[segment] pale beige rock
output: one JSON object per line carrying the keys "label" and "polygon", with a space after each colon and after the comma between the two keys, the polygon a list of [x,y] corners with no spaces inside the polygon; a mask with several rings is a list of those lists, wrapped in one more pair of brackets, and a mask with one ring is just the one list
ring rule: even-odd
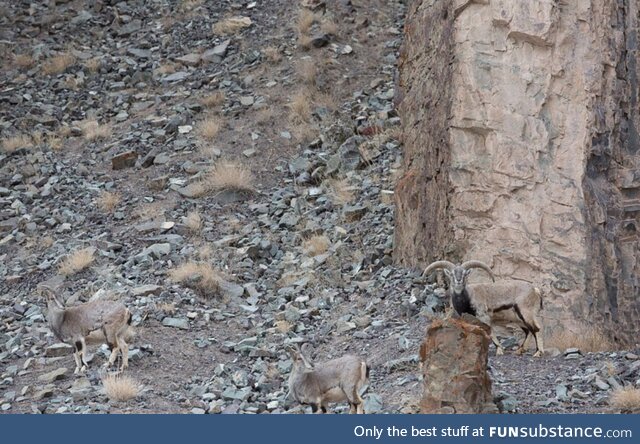
{"label": "pale beige rock", "polygon": [[561,323],[572,329],[601,320],[622,342],[636,342],[636,324],[640,316],[639,244],[640,220],[640,147],[637,134],[638,123],[636,47],[638,16],[635,3],[610,0],[574,0],[560,6],[553,0],[512,1],[508,0],[461,1],[417,0],[410,7],[401,59],[398,102],[405,132],[405,174],[397,184],[396,260],[407,265],[418,265],[438,259],[480,259],[491,265],[498,277],[512,277],[537,283],[545,292],[545,324],[551,329]]}

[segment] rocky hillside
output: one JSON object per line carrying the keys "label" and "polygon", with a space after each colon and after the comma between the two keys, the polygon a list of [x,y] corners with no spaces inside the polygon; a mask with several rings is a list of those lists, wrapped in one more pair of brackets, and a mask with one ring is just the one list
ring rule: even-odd
{"label": "rocky hillside", "polygon": [[[0,5],[0,46],[4,61],[0,75],[0,379],[0,410],[8,413],[163,412],[224,413],[303,412],[308,410],[286,400],[286,380],[292,364],[285,345],[310,341],[317,361],[351,352],[366,357],[372,372],[365,408],[367,412],[415,412],[420,392],[416,352],[430,318],[444,310],[444,292],[423,280],[418,270],[393,265],[394,188],[402,163],[400,120],[393,105],[396,64],[402,39],[404,3],[396,1],[246,1],[150,0],[87,1],[5,2]],[[639,379],[640,357],[628,352],[581,354],[577,350],[553,351],[542,359],[510,355],[489,358],[500,409],[519,412],[608,411],[610,390]],[[97,347],[88,372],[76,376],[70,347],[58,344],[45,321],[45,304],[37,287],[54,287],[70,306],[96,297],[122,300],[132,311],[135,336],[130,342],[130,366],[115,392],[101,366],[109,355],[106,346]]]}

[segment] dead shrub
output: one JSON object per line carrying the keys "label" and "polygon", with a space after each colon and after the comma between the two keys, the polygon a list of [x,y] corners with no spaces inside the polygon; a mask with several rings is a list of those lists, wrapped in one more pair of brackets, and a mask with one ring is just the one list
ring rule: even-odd
{"label": "dead shrub", "polygon": [[168,272],[169,277],[173,282],[182,284],[197,291],[202,296],[206,298],[212,297],[218,294],[220,289],[220,284],[222,280],[221,276],[210,264],[201,262],[195,262],[191,261],[178,266]]}
{"label": "dead shrub", "polygon": [[121,201],[121,196],[115,192],[103,191],[100,195],[97,200],[97,205],[102,212],[107,213],[113,211]]}
{"label": "dead shrub", "polygon": [[291,99],[289,106],[290,108],[290,119],[291,123],[296,124],[307,123],[311,121],[311,98],[307,91],[297,91]]}
{"label": "dead shrub", "polygon": [[97,57],[95,57],[88,60],[84,63],[85,68],[91,72],[97,72],[100,68],[102,66],[102,62],[101,58]]}
{"label": "dead shrub", "polygon": [[347,179],[329,179],[322,182],[325,188],[333,203],[339,205],[345,205],[353,201],[354,197],[354,189],[349,184]]}
{"label": "dead shrub", "polygon": [[617,348],[615,344],[608,335],[599,329],[590,327],[583,327],[576,331],[564,330],[556,332],[548,338],[545,338],[545,347],[554,347],[563,350],[574,347],[579,349],[584,352],[588,352],[611,351]]}
{"label": "dead shrub", "polygon": [[138,395],[140,388],[139,384],[129,376],[110,374],[102,378],[102,381],[105,393],[110,400],[120,402],[124,402],[134,398]]}
{"label": "dead shrub", "polygon": [[626,387],[617,389],[612,392],[609,401],[612,407],[624,413],[636,413],[640,412],[640,389],[628,386]]}
{"label": "dead shrub", "polygon": [[213,32],[218,35],[228,35],[235,34],[240,31],[252,25],[251,19],[247,17],[239,17],[230,17],[220,21],[213,25]]}
{"label": "dead shrub", "polygon": [[214,166],[214,167],[207,175],[205,180],[208,187],[213,191],[231,190],[238,191],[254,191],[254,176],[249,168],[237,162],[227,161],[222,161]]}
{"label": "dead shrub", "polygon": [[303,250],[307,255],[312,256],[316,256],[325,253],[329,248],[331,244],[329,239],[323,235],[315,235],[304,241],[303,246]]}
{"label": "dead shrub", "polygon": [[225,101],[225,93],[222,91],[216,91],[202,98],[200,101],[201,104],[206,107],[209,108],[217,107],[223,105]]}
{"label": "dead shrub", "polygon": [[316,15],[308,9],[301,9],[298,16],[297,23],[297,30],[299,35],[304,35],[308,34],[314,24],[317,20]]}
{"label": "dead shrub", "polygon": [[209,117],[202,121],[197,124],[196,130],[200,137],[204,139],[209,141],[214,139],[218,134],[222,128],[222,124],[219,118]]}
{"label": "dead shrub", "polygon": [[64,276],[70,276],[79,272],[89,267],[95,261],[94,253],[94,249],[89,247],[73,251],[73,252],[68,255],[59,263],[58,270],[59,273]]}
{"label": "dead shrub", "polygon": [[96,121],[87,121],[81,124],[85,140],[89,141],[93,141],[108,138],[111,133],[111,129],[109,125],[105,124],[100,124]]}
{"label": "dead shrub", "polygon": [[66,52],[57,55],[48,60],[43,66],[42,69],[43,74],[48,75],[55,75],[60,74],[64,72],[70,67],[75,64],[75,58],[71,53]]}
{"label": "dead shrub", "polygon": [[317,75],[318,77],[317,63],[312,59],[307,59],[300,62],[297,67],[298,76],[303,83],[309,87],[316,88],[317,84]]}
{"label": "dead shrub", "polygon": [[22,69],[28,69],[32,67],[35,63],[35,61],[31,55],[25,54],[18,54],[13,56],[13,64],[19,68]]}
{"label": "dead shrub", "polygon": [[266,59],[269,63],[274,64],[278,63],[283,59],[282,54],[279,49],[273,46],[269,46],[263,50],[263,53]]}
{"label": "dead shrub", "polygon": [[323,19],[320,26],[322,32],[325,34],[332,36],[337,36],[339,32],[339,29],[337,24],[331,19]]}
{"label": "dead shrub", "polygon": [[33,140],[28,136],[23,134],[19,134],[5,139],[2,142],[2,151],[6,153],[10,153],[22,148],[29,149],[34,147]]}

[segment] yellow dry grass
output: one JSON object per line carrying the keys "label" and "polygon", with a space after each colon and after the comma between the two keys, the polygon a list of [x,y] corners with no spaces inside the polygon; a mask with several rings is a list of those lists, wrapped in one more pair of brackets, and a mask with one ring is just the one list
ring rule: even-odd
{"label": "yellow dry grass", "polygon": [[273,46],[269,46],[263,50],[263,53],[265,57],[268,62],[274,64],[279,63],[282,59],[283,58],[281,53],[279,49]]}
{"label": "yellow dry grass", "polygon": [[27,69],[32,67],[35,63],[35,61],[31,55],[25,54],[18,54],[13,56],[13,64],[19,68],[22,69]]}
{"label": "yellow dry grass", "polygon": [[208,108],[212,108],[220,106],[224,104],[225,100],[225,93],[222,91],[217,91],[201,98],[200,103],[204,106]]}
{"label": "yellow dry grass", "polygon": [[322,32],[329,35],[333,36],[337,36],[339,31],[338,25],[331,19],[323,19],[320,26]]}
{"label": "yellow dry grass", "polygon": [[95,58],[88,59],[84,64],[85,67],[91,72],[97,72],[100,68],[102,65],[102,60],[98,57],[93,57]]}
{"label": "yellow dry grass", "polygon": [[215,191],[229,190],[242,191],[253,191],[254,187],[254,178],[253,174],[249,168],[237,162],[229,161],[222,161],[214,166],[214,167],[206,176],[204,180],[208,189]]}
{"label": "yellow dry grass", "polygon": [[176,311],[176,307],[174,303],[169,303],[166,302],[162,303],[156,304],[156,308],[164,313],[168,315],[174,315]]}
{"label": "yellow dry grass", "polygon": [[279,320],[274,322],[275,329],[279,332],[282,333],[288,333],[292,328],[292,324],[285,320]]}
{"label": "yellow dry grass", "polygon": [[323,182],[323,184],[331,199],[334,204],[343,205],[350,203],[354,198],[354,192],[353,187],[351,187],[346,179],[329,179]]}
{"label": "yellow dry grass", "polygon": [[51,134],[47,136],[47,144],[52,150],[57,151],[61,150],[63,146],[63,140],[59,137],[55,135]]}
{"label": "yellow dry grass", "polygon": [[295,124],[308,123],[311,119],[311,98],[308,92],[301,90],[294,94],[289,105],[290,111],[290,119],[291,123]]}
{"label": "yellow dry grass", "polygon": [[199,136],[204,139],[210,141],[214,139],[218,134],[222,127],[222,123],[220,119],[215,117],[209,117],[204,120],[198,123],[196,129]]}
{"label": "yellow dry grass", "polygon": [[211,258],[213,253],[213,249],[211,245],[209,244],[204,244],[199,247],[197,251],[197,255],[200,260],[207,261]]}
{"label": "yellow dry grass", "polygon": [[251,26],[251,20],[247,17],[230,17],[220,21],[213,25],[213,32],[218,35],[230,35],[235,34],[241,30]]}
{"label": "yellow dry grass", "polygon": [[103,191],[98,198],[96,203],[99,208],[102,212],[107,213],[113,211],[121,201],[121,197],[119,193],[115,192]]}
{"label": "yellow dry grass", "polygon": [[307,255],[312,256],[316,256],[325,253],[329,248],[331,244],[329,239],[323,235],[316,235],[304,241],[303,246],[303,250]]}
{"label": "yellow dry grass", "polygon": [[102,378],[103,387],[108,398],[113,401],[124,402],[134,398],[138,395],[140,388],[139,384],[129,376],[111,374]]}
{"label": "yellow dry grass", "polygon": [[203,225],[203,221],[201,216],[199,212],[196,210],[188,213],[184,218],[184,224],[191,233],[195,234],[199,233],[202,229]]}
{"label": "yellow dry grass", "polygon": [[105,124],[100,124],[94,120],[84,122],[81,126],[84,136],[85,140],[89,141],[93,141],[108,138],[111,133],[111,129],[109,125]]}
{"label": "yellow dry grass", "polygon": [[298,16],[297,23],[297,30],[299,35],[303,35],[308,34],[312,26],[317,21],[317,17],[314,13],[307,9],[301,9]]}
{"label": "yellow dry grass", "polygon": [[168,272],[168,276],[173,282],[180,283],[199,292],[204,297],[211,297],[217,294],[220,288],[221,276],[210,264],[202,262],[195,262],[191,261],[178,266]]}
{"label": "yellow dry grass", "polygon": [[61,261],[58,267],[58,272],[64,276],[69,276],[77,273],[89,267],[95,260],[93,248],[83,248],[72,252]]}
{"label": "yellow dry grass", "polygon": [[308,50],[312,48],[312,44],[313,40],[312,37],[309,36],[305,34],[306,35],[300,35],[298,38],[298,43],[301,48],[305,50]]}
{"label": "yellow dry grass", "polygon": [[316,88],[317,84],[318,70],[316,61],[312,59],[307,59],[298,63],[297,70],[298,76],[303,83],[309,87]]}
{"label": "yellow dry grass", "polygon": [[544,340],[547,347],[554,347],[563,350],[574,347],[579,349],[584,352],[612,351],[617,348],[615,344],[610,337],[600,330],[589,327],[584,327],[574,331],[565,330],[559,331]]}
{"label": "yellow dry grass", "polygon": [[3,152],[10,153],[22,148],[29,149],[33,147],[34,143],[32,139],[28,136],[23,134],[20,134],[4,139],[1,144]]}
{"label": "yellow dry grass", "polygon": [[632,387],[624,387],[613,391],[610,397],[609,401],[612,407],[624,413],[636,413],[640,412],[640,389]]}
{"label": "yellow dry grass", "polygon": [[75,64],[75,58],[71,53],[65,52],[57,55],[51,58],[43,65],[42,70],[43,74],[48,75],[55,75],[60,74],[67,70],[70,67]]}

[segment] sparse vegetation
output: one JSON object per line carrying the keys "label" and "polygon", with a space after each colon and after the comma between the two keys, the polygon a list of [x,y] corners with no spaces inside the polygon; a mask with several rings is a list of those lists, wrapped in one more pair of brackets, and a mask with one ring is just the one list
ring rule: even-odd
{"label": "sparse vegetation", "polygon": [[212,108],[220,106],[224,104],[225,100],[225,95],[223,91],[217,91],[203,97],[200,101],[202,105],[208,108]]}
{"label": "sparse vegetation", "polygon": [[616,349],[616,345],[610,338],[610,337],[600,330],[596,328],[585,326],[579,330],[571,331],[564,329],[545,339],[545,343],[547,347],[554,347],[563,350],[574,347],[578,348],[584,352],[612,351]]}
{"label": "sparse vegetation", "polygon": [[64,276],[71,276],[89,267],[95,260],[93,248],[84,248],[75,251],[66,256],[59,264],[58,269],[59,273]]}
{"label": "sparse vegetation", "polygon": [[2,152],[10,153],[22,148],[28,149],[33,148],[34,144],[32,140],[29,136],[23,134],[19,134],[5,139],[2,142]]}
{"label": "sparse vegetation", "polygon": [[251,18],[245,17],[229,17],[213,25],[213,32],[218,35],[230,35],[235,34],[239,31],[252,25]]}
{"label": "sparse vegetation", "polygon": [[611,395],[609,400],[612,407],[624,413],[636,413],[640,412],[640,389],[628,386],[626,387],[614,390]]}
{"label": "sparse vegetation", "polygon": [[221,279],[220,275],[210,264],[202,262],[195,262],[191,261],[178,266],[168,272],[169,278],[174,282],[182,284],[197,291],[202,296],[207,298],[215,296],[219,291]]}
{"label": "sparse vegetation", "polygon": [[241,191],[253,191],[253,186],[254,178],[250,169],[243,165],[237,162],[228,161],[224,161],[217,164],[207,175],[205,180],[208,188],[214,191],[230,190]]}
{"label": "sparse vegetation", "polygon": [[278,63],[283,60],[282,59],[282,55],[279,49],[275,47],[271,46],[269,46],[263,50],[263,53],[265,57],[268,62],[274,64]]}
{"label": "sparse vegetation", "polygon": [[120,402],[124,402],[134,398],[137,396],[140,390],[138,383],[129,376],[109,374],[101,379],[104,387],[105,393],[110,400]]}
{"label": "sparse vegetation", "polygon": [[307,59],[300,62],[297,67],[298,76],[303,83],[309,87],[314,88],[316,87],[318,72],[317,67],[317,63],[312,59]]}
{"label": "sparse vegetation", "polygon": [[354,198],[354,191],[346,179],[328,179],[323,183],[328,192],[330,197],[334,204],[343,205],[350,203]]}
{"label": "sparse vegetation", "polygon": [[32,67],[35,63],[35,61],[31,55],[25,54],[18,54],[13,56],[13,64],[19,68],[22,69],[28,69]]}
{"label": "sparse vegetation", "polygon": [[222,124],[220,119],[213,117],[209,117],[204,120],[198,123],[197,128],[197,134],[204,139],[209,141],[214,139],[218,134],[222,128]]}
{"label": "sparse vegetation", "polygon": [[113,211],[121,201],[121,196],[115,192],[103,191],[100,195],[97,200],[97,205],[103,213],[107,213]]}
{"label": "sparse vegetation", "polygon": [[339,31],[338,25],[332,20],[330,19],[324,19],[321,23],[321,31],[325,34],[333,36],[337,36]]}
{"label": "sparse vegetation", "polygon": [[66,52],[57,55],[48,60],[43,66],[42,69],[43,74],[48,75],[55,75],[60,74],[64,72],[73,65],[75,64],[75,58],[71,53]]}
{"label": "sparse vegetation", "polygon": [[306,91],[301,90],[296,93],[291,99],[290,106],[290,119],[291,123],[295,124],[308,123],[311,119],[311,98]]}
{"label": "sparse vegetation", "polygon": [[303,242],[303,249],[306,254],[310,256],[316,256],[325,253],[328,249],[331,244],[329,239],[323,235],[315,235]]}
{"label": "sparse vegetation", "polygon": [[308,34],[313,26],[317,19],[316,15],[308,9],[301,9],[298,16],[297,25],[297,30],[300,36]]}
{"label": "sparse vegetation", "polygon": [[82,128],[84,135],[85,140],[89,141],[93,141],[108,138],[111,133],[111,129],[109,125],[103,124],[99,124],[97,121],[93,120],[82,123]]}
{"label": "sparse vegetation", "polygon": [[97,72],[100,68],[102,66],[102,62],[101,58],[97,57],[95,57],[86,61],[84,65],[90,72]]}

